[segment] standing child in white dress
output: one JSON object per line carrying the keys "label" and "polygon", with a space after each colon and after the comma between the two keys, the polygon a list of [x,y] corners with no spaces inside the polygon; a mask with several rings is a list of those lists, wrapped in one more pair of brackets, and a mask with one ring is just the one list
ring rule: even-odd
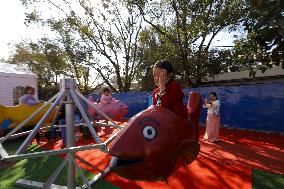
{"label": "standing child in white dress", "polygon": [[221,128],[220,121],[220,102],[217,98],[217,94],[215,92],[211,92],[210,95],[210,100],[205,99],[203,106],[204,108],[208,108],[207,114],[206,125],[206,131],[204,137],[204,141],[212,142],[216,142],[219,140],[220,126]]}

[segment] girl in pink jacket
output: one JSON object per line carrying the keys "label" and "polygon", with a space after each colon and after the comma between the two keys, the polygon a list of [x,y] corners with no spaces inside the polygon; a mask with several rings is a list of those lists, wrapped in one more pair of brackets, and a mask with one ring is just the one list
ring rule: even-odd
{"label": "girl in pink jacket", "polygon": [[[111,118],[116,121],[124,121],[125,119],[126,114],[128,113],[128,109],[127,105],[120,101],[115,99],[111,96],[110,89],[108,88],[104,88],[102,92],[102,95],[100,101],[97,105],[97,107]],[[89,113],[92,115],[96,114],[96,119],[102,120],[106,119],[101,115],[96,113],[92,108],[89,108]]]}

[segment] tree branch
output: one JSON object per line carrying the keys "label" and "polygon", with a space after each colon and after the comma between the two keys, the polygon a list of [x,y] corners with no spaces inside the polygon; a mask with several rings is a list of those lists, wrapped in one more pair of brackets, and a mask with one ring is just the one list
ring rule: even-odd
{"label": "tree branch", "polygon": [[145,18],[145,14],[142,7],[138,4],[140,3],[132,2],[133,4],[137,6],[144,21],[149,24],[153,27],[161,34],[167,38],[168,38],[168,40],[172,42],[174,44],[176,44],[177,43],[175,38],[163,31],[159,28],[160,27],[156,25],[150,21]]}

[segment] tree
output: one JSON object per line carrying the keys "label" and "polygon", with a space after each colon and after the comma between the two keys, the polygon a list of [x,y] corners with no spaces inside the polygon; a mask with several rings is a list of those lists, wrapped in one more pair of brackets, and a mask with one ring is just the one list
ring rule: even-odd
{"label": "tree", "polygon": [[38,75],[39,91],[39,95],[40,99],[46,100],[55,94],[58,90],[58,78],[64,75],[68,72],[66,71],[68,66],[65,62],[65,57],[60,48],[52,43],[49,39],[44,38],[36,42],[30,42],[24,41],[20,43],[14,45],[15,47],[15,52],[5,61],[14,64],[23,64],[28,66],[30,70]]}
{"label": "tree", "polygon": [[[139,38],[138,48],[139,54],[139,58],[141,59],[142,63],[138,71],[139,74],[137,76],[141,86],[142,90],[148,90],[152,89],[153,85],[152,72],[152,66],[156,61],[164,59],[166,57],[175,57],[175,53],[173,45],[170,43],[165,42],[164,36],[162,35],[153,28],[150,27],[145,29],[140,33]],[[200,57],[191,57],[191,61],[195,62],[202,61],[202,65],[200,63],[199,74],[204,76],[207,75],[213,76],[223,72],[227,72],[229,67],[235,66],[236,62],[232,58],[232,52],[228,49],[224,50],[224,49],[213,48],[207,51],[203,51]],[[174,58],[170,60],[175,64],[175,71],[176,79],[181,80],[183,68],[178,67],[178,59]],[[195,78],[193,77],[190,79],[195,83]]]}
{"label": "tree", "polygon": [[[282,61],[283,64],[284,47],[284,14],[283,16],[284,5],[283,1],[279,0],[270,0],[264,1],[260,0],[256,1],[250,1],[249,8],[249,14],[246,15],[243,25],[248,34],[246,37],[236,41],[236,44],[234,50],[234,54],[236,61],[240,62],[243,68],[250,70],[250,74],[254,76],[256,69],[260,69],[264,72],[270,68],[274,65],[278,66]],[[284,68],[284,63],[281,67]]]}
{"label": "tree", "polygon": [[[58,1],[47,0],[47,1],[33,1],[22,0],[22,2],[26,7],[30,7],[30,5],[40,4],[48,6],[53,10],[55,9],[60,14],[59,19],[51,16],[50,18],[46,19],[40,17],[39,9],[36,13],[33,9],[27,16],[27,23],[39,22],[48,26],[52,23],[60,22],[68,28],[68,34],[75,40],[70,40],[70,46],[78,47],[78,49],[82,49],[82,45],[90,49],[88,59],[84,61],[85,65],[92,66],[100,75],[108,86],[115,91],[117,90],[109,81],[109,76],[111,75],[117,78],[118,91],[129,91],[132,82],[136,75],[136,70],[140,63],[137,59],[137,42],[139,33],[142,27],[141,23],[142,19],[138,13],[134,11],[133,6],[125,4],[119,0],[111,1],[102,0],[98,2],[87,0],[80,0],[78,4],[72,1],[68,2],[64,0]],[[77,44],[73,42],[78,40],[81,42]],[[76,57],[78,55],[73,53]]]}
{"label": "tree", "polygon": [[242,19],[247,11],[246,1],[240,0],[222,0],[218,1],[208,0],[193,0],[195,1],[181,0],[153,1],[136,1],[126,0],[127,3],[136,5],[140,12],[143,18],[143,20],[164,36],[167,42],[171,43],[174,48],[175,58],[180,65],[174,65],[180,69],[186,86],[192,85],[192,78],[194,78],[197,85],[201,82],[201,78],[211,73],[209,72],[204,72],[208,67],[206,64],[208,59],[208,55],[212,41],[220,31],[231,31],[236,30],[242,21]]}
{"label": "tree", "polygon": [[75,32],[68,26],[64,20],[54,21],[56,20],[48,20],[47,24],[51,29],[53,31],[57,34],[58,34],[58,37],[56,42],[61,46],[62,52],[64,52],[65,56],[65,61],[68,63],[69,67],[69,71],[71,75],[75,77],[78,83],[79,90],[80,88],[82,92],[86,92],[89,91],[88,86],[89,86],[90,68],[86,65],[92,57],[92,53],[93,49],[83,43],[75,38],[75,37],[71,34]]}
{"label": "tree", "polygon": [[142,30],[139,35],[138,48],[138,58],[141,63],[139,67],[137,69],[137,80],[139,81],[142,90],[152,90],[154,83],[153,84],[152,66],[154,63],[165,58],[166,57],[174,57],[174,53],[173,49],[174,49],[171,43],[165,43],[164,36],[162,35],[154,29],[149,27]]}
{"label": "tree", "polygon": [[281,0],[269,0],[265,1],[261,0],[255,1],[257,0],[251,0],[250,8],[250,12],[247,17],[244,23],[245,28],[248,32],[250,36],[254,38],[255,41],[267,51],[276,50],[274,51],[279,51],[283,52],[284,42],[284,16],[283,12],[284,8],[284,2]]}
{"label": "tree", "polygon": [[75,59],[84,55],[83,51],[78,52],[83,55],[80,56],[76,54],[75,58],[73,58],[72,53],[66,50],[66,43],[62,44],[56,41],[52,41],[46,38],[43,38],[36,42],[27,42],[25,41],[15,45],[15,51],[9,58],[7,62],[15,64],[23,64],[28,66],[30,70],[37,74],[39,78],[39,91],[41,99],[47,99],[51,97],[56,92],[59,90],[59,78],[66,76],[72,76],[74,75],[78,83],[78,87],[84,94],[91,91],[88,80],[90,79],[89,68],[81,64],[74,63]]}
{"label": "tree", "polygon": [[64,59],[65,57],[60,48],[47,39],[43,38],[36,43],[32,42],[22,42],[18,44],[15,44],[15,53],[10,56],[8,60],[9,63],[20,64],[24,64],[28,66],[30,70],[37,74],[39,78],[39,84],[44,87],[47,86],[57,84],[57,78],[63,75],[66,75],[66,71],[67,65]]}

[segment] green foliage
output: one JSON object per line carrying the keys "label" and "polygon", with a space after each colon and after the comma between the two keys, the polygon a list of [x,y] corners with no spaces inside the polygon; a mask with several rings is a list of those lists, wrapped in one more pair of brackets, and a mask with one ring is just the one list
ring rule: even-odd
{"label": "green foliage", "polygon": [[83,42],[79,41],[73,34],[75,31],[67,24],[65,19],[57,20],[53,20],[51,19],[47,21],[47,25],[51,28],[51,30],[58,34],[58,38],[62,51],[65,55],[65,60],[68,64],[69,65],[70,75],[74,76],[77,79],[79,90],[80,88],[82,92],[86,92],[90,89],[88,89],[89,85],[89,76],[90,76],[89,72],[90,68],[85,65],[92,59],[92,53],[93,49],[91,48]]}
{"label": "green foliage", "polygon": [[174,49],[171,43],[166,42],[163,36],[158,32],[152,28],[145,28],[145,29],[141,31],[139,35],[138,50],[138,58],[140,62],[141,60],[141,64],[137,69],[137,74],[136,78],[139,82],[141,86],[141,90],[151,90],[153,87],[152,65],[159,60],[165,59],[166,58],[170,59],[175,56]]}
{"label": "green foliage", "polygon": [[[211,52],[210,47],[213,40],[220,31],[235,31],[240,25],[247,10],[246,1],[240,0],[231,0],[211,1],[197,0],[193,1],[179,0],[173,0],[171,1],[145,1],[144,5],[140,2],[134,1],[127,1],[127,3],[136,5],[143,17],[144,21],[157,31],[163,38],[158,39],[160,44],[172,47],[168,55],[163,58],[173,58],[176,65],[175,65],[186,86],[200,84],[202,78],[207,75],[214,75],[226,70],[230,63],[230,61],[227,66],[224,66],[224,62],[220,65],[216,59],[220,58],[220,62],[224,59],[221,51],[219,56],[215,56],[218,51],[214,50]],[[214,53],[214,57],[210,55]]]}
{"label": "green foliage", "polygon": [[245,28],[248,32],[251,39],[249,40],[255,40],[260,46],[264,48],[263,50],[267,52],[272,50],[283,51],[284,37],[284,30],[283,26],[284,20],[284,12],[283,14],[284,6],[284,2],[281,0],[269,0],[265,1],[261,0],[255,1],[256,0],[251,0],[250,11],[244,23]]}
{"label": "green foliage", "polygon": [[54,85],[44,86],[44,87],[40,85],[39,85],[38,90],[39,94],[38,92],[39,99],[46,101],[48,100],[57,93],[58,93],[59,89],[59,85],[57,84],[58,85]]}
{"label": "green foliage", "polygon": [[40,99],[46,100],[55,94],[59,89],[59,78],[66,76],[74,76],[77,80],[79,89],[84,93],[92,91],[91,90],[88,85],[90,75],[89,73],[89,69],[80,63],[86,59],[86,54],[83,50],[79,49],[75,49],[70,47],[68,42],[61,43],[44,38],[36,42],[23,42],[15,45],[15,51],[7,61],[14,64],[23,64],[28,66],[32,72],[36,73],[39,78],[39,95]]}
{"label": "green foliage", "polygon": [[43,38],[36,43],[32,42],[23,42],[15,45],[15,53],[9,58],[8,62],[16,64],[24,64],[28,66],[34,73],[38,74],[39,80],[39,84],[42,86],[47,86],[57,84],[57,78],[62,75],[66,75],[66,69],[67,65],[65,62],[65,55],[61,51],[59,47],[51,41],[45,38]]}
{"label": "green foliage", "polygon": [[[37,10],[37,14],[34,14],[35,10],[31,10],[32,14],[27,14],[27,23],[39,23],[50,28],[56,33],[61,41],[63,48],[68,60],[74,68],[75,76],[80,83],[77,65],[92,67],[107,85],[115,91],[129,91],[132,82],[136,75],[136,70],[140,63],[137,59],[137,45],[138,35],[141,29],[141,18],[136,10],[136,13],[131,5],[127,6],[120,0],[112,1],[91,1],[89,0],[68,2],[64,0],[54,1],[30,1],[22,0],[23,4],[28,8],[38,5],[48,6],[52,10],[58,11],[61,17],[58,18],[51,16],[47,18],[35,19],[35,15],[40,15],[40,10]],[[116,77],[116,87],[109,81],[111,77]],[[87,79],[83,82],[87,85]]]}
{"label": "green foliage", "polygon": [[[251,75],[254,76],[256,69],[260,69],[264,72],[270,68],[274,65],[278,66],[283,63],[284,51],[284,31],[283,27],[284,17],[283,11],[284,7],[284,2],[280,0],[272,0],[264,1],[260,0],[258,1],[251,1],[251,4],[249,4],[249,14],[246,15],[245,20],[243,24],[245,29],[248,33],[247,37],[236,41],[235,43],[234,56],[235,60],[239,62],[241,67],[244,69],[248,69],[251,71]],[[284,64],[282,64],[282,68],[284,68]]]}
{"label": "green foliage", "polygon": [[[182,80],[185,86],[199,85],[205,76],[212,76],[230,70],[236,71],[250,68],[252,76],[256,68],[264,71],[274,65],[279,65],[283,60],[283,10],[284,6],[282,0],[254,0],[250,1],[242,0],[221,0],[217,1],[209,0],[172,0],[150,1],[116,0],[112,1],[106,0],[95,1],[87,0],[80,1],[50,0],[46,1],[22,0],[23,5],[27,7],[27,18],[24,22],[28,25],[34,23],[40,24],[45,27],[49,27],[56,35],[56,45],[64,56],[64,60],[68,66],[68,74],[72,73],[77,80],[81,89],[87,92],[90,68],[94,69],[103,82],[116,92],[129,91],[132,80],[138,80],[143,90],[149,90],[153,84],[151,67],[157,60],[166,59],[171,59],[175,67],[177,78]],[[235,47],[231,50],[217,49],[212,47],[212,43],[220,32],[231,32],[233,31],[248,32],[245,36],[235,42]],[[34,9],[37,5],[46,6],[58,13],[57,17],[51,15],[47,18],[41,16],[41,12],[38,8]],[[49,55],[47,62],[57,60],[61,66],[59,55]],[[51,71],[48,74],[49,80],[55,75],[64,73]],[[36,56],[38,61],[43,61],[41,56]],[[115,78],[116,82],[111,82],[111,78]]]}

